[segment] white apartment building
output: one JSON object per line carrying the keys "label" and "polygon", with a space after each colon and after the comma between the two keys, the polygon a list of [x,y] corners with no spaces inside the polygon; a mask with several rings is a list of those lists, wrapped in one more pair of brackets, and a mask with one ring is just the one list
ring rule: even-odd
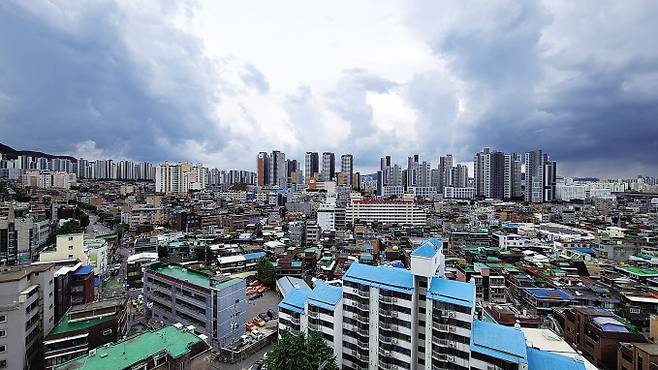
{"label": "white apartment building", "polygon": [[429,199],[430,199],[434,198],[437,193],[436,188],[432,186],[412,186],[407,189],[407,193],[410,194],[416,198]]}
{"label": "white apartment building", "polygon": [[532,370],[548,364],[552,368],[585,369],[583,362],[571,358],[553,355],[548,357],[533,353],[527,348],[523,332],[519,329],[474,320],[475,312],[475,285],[446,279],[444,275],[445,263],[441,242],[431,238],[411,254],[411,270],[386,266],[372,266],[354,262],[343,276],[342,287],[319,284],[313,289],[295,288],[287,294],[279,305],[279,335],[286,329],[294,333],[317,331],[334,350],[338,365],[343,369],[413,369],[501,370],[505,369]]}
{"label": "white apartment building", "polygon": [[382,197],[387,198],[392,197],[390,196],[402,197],[404,193],[404,187],[402,186],[398,186],[388,185],[382,187]]}
{"label": "white apartment building", "polygon": [[444,187],[443,197],[446,199],[471,199],[475,197],[476,190],[472,187]]}
{"label": "white apartment building", "polygon": [[32,187],[48,189],[50,188],[69,189],[71,186],[76,184],[76,173],[71,173],[56,171],[48,171],[30,170],[21,175],[21,182],[24,187]]}
{"label": "white apartment building", "polygon": [[318,208],[317,213],[317,223],[322,231],[330,231],[336,229],[336,208],[335,204],[327,203],[321,203]]}
{"label": "white apartment building", "polygon": [[395,224],[419,226],[425,226],[427,222],[427,216],[425,210],[417,206],[413,200],[390,200],[368,199],[352,199],[348,204],[346,210],[346,222],[354,224],[356,221],[369,222],[379,222],[385,224]]}
{"label": "white apartment building", "polygon": [[155,189],[156,193],[163,193],[167,194],[174,193],[186,193],[191,190],[202,190],[206,188],[207,182],[207,169],[200,164],[193,164],[188,162],[174,163],[165,162],[156,167],[155,176]]}

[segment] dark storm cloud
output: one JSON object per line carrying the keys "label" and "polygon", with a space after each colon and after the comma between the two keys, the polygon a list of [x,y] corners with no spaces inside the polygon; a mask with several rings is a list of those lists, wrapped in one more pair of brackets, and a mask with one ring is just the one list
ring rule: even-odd
{"label": "dark storm cloud", "polygon": [[98,148],[110,154],[145,160],[183,159],[187,156],[179,150],[186,140],[195,140],[211,148],[222,146],[223,138],[213,129],[212,104],[215,98],[212,83],[212,65],[202,55],[199,41],[178,31],[172,26],[160,20],[169,7],[156,8],[154,15],[135,8],[132,15],[112,2],[104,1],[77,5],[46,2],[0,2],[0,141],[20,149],[36,149],[56,153],[73,152],[74,144],[92,140]]}
{"label": "dark storm cloud", "polygon": [[[658,50],[654,35],[658,34],[658,2],[640,2],[548,3],[528,2],[497,2],[491,6],[482,7],[480,2],[466,2],[444,19],[450,25],[438,31],[428,24],[420,27],[431,34],[428,41],[436,54],[449,60],[449,68],[463,83],[472,116],[463,119],[467,138],[459,142],[471,153],[485,145],[516,152],[537,148],[545,149],[573,175],[618,175],[633,176],[637,167],[657,175],[658,167],[655,154],[658,150]],[[432,3],[437,12],[455,3]],[[598,163],[610,164],[606,166],[592,165]]]}

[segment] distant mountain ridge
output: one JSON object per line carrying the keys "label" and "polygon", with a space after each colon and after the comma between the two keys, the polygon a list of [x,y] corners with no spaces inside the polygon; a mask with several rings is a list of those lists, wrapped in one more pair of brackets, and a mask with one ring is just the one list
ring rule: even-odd
{"label": "distant mountain ridge", "polygon": [[4,144],[0,143],[0,154],[5,154],[8,159],[16,159],[20,155],[24,155],[36,157],[42,157],[50,159],[67,159],[73,162],[77,162],[77,159],[71,156],[58,155],[54,155],[41,152],[37,151],[25,150],[16,150]]}

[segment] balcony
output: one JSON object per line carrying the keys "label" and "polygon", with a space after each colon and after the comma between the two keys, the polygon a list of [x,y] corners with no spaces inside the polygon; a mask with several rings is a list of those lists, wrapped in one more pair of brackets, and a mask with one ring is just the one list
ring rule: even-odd
{"label": "balcony", "polygon": [[396,318],[398,317],[398,313],[397,311],[389,310],[381,310],[380,313],[381,316],[386,317],[392,318]]}
{"label": "balcony", "polygon": [[355,291],[356,295],[362,298],[369,298],[370,294],[370,291],[367,289],[356,289]]}
{"label": "balcony", "polygon": [[370,323],[369,322],[368,315],[354,314],[354,319],[361,323],[366,324]]}
{"label": "balcony", "polygon": [[393,330],[393,328],[397,326],[393,324],[381,321],[379,322],[379,326],[381,329],[388,330]]}
{"label": "balcony", "polygon": [[357,347],[360,347],[358,348],[369,350],[369,342],[365,341],[357,340]]}
{"label": "balcony", "polygon": [[380,335],[380,337],[379,339],[381,343],[390,344],[397,344],[397,339],[387,335]]}
{"label": "balcony", "polygon": [[380,357],[389,357],[391,356],[391,352],[390,350],[386,350],[381,348],[380,347],[378,352]]}
{"label": "balcony", "polygon": [[369,335],[369,331],[370,330],[366,329],[360,327],[357,327],[355,331],[356,331],[356,333],[362,336],[367,336]]}
{"label": "balcony", "polygon": [[315,311],[309,311],[308,313],[308,317],[312,318],[316,318],[316,320],[319,316],[319,312]]}
{"label": "balcony", "polygon": [[395,365],[384,362],[380,359],[378,365],[380,369],[391,370],[389,369],[394,369],[394,367]]}
{"label": "balcony", "polygon": [[311,330],[318,331],[320,330],[320,325],[316,323],[309,322],[308,324],[308,328]]}
{"label": "balcony", "polygon": [[393,303],[397,302],[397,298],[393,297],[380,295],[379,300],[384,303]]}
{"label": "balcony", "polygon": [[362,311],[369,311],[369,305],[358,302],[352,302],[352,306],[353,306]]}
{"label": "balcony", "polygon": [[290,320],[293,324],[298,325],[299,325],[301,321],[299,317],[294,316],[290,316]]}

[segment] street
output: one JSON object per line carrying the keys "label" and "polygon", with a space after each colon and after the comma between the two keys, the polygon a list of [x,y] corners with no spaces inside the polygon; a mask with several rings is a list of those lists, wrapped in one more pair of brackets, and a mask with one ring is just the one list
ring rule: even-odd
{"label": "street", "polygon": [[89,219],[89,224],[86,228],[85,233],[91,237],[95,237],[108,234],[112,232],[112,230],[104,225],[102,222],[99,222],[99,217],[89,211],[88,215]]}

